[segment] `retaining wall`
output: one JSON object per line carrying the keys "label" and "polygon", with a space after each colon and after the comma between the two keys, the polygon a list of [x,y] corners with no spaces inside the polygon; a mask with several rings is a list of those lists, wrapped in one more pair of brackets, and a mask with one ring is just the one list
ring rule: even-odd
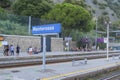
{"label": "retaining wall", "polygon": [[[36,47],[40,50],[41,48],[41,37],[36,37],[38,36],[34,37],[36,36],[23,36],[9,35],[1,35],[4,36],[4,41],[7,41],[10,46],[11,44],[14,45],[15,48],[17,45],[17,43],[20,47],[22,52],[26,52],[29,46]],[[61,38],[51,38],[51,51],[54,52],[58,52],[63,51],[63,39]],[[4,46],[0,47],[0,51],[3,51],[3,47]]]}

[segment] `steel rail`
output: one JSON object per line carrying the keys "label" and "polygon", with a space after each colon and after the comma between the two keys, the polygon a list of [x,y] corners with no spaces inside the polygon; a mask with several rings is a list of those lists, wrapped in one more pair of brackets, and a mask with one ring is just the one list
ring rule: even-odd
{"label": "steel rail", "polygon": [[[6,59],[2,58],[0,61],[0,68],[11,67],[25,66],[30,65],[35,65],[42,64],[42,56],[37,57],[39,56],[34,57],[36,56],[33,57],[31,56],[29,57],[12,57],[4,58]],[[74,54],[70,55],[66,55],[62,56],[64,55],[61,56],[57,55],[58,56],[51,55],[53,56],[50,55],[46,56],[46,63],[49,64],[47,63],[52,63],[65,62],[75,60],[83,60],[85,58],[90,59],[105,58],[106,56],[106,54],[105,54],[99,53],[101,54],[91,54],[83,55],[85,54],[81,55],[77,54],[72,55]],[[119,58],[120,53],[112,53],[108,56],[112,57],[113,55],[118,57],[118,60],[120,58],[120,56]],[[9,60],[4,60],[7,59]]]}

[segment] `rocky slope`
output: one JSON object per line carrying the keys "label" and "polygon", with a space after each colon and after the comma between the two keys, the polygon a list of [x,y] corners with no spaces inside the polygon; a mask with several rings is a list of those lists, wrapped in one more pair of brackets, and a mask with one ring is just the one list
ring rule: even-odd
{"label": "rocky slope", "polygon": [[[98,17],[99,16],[105,15],[109,16],[110,20],[114,22],[115,21],[119,20],[120,16],[120,5],[119,7],[120,3],[120,0],[85,0],[86,5],[88,6],[89,10],[91,10],[91,12],[93,15]],[[52,0],[56,3],[61,3],[65,0]]]}

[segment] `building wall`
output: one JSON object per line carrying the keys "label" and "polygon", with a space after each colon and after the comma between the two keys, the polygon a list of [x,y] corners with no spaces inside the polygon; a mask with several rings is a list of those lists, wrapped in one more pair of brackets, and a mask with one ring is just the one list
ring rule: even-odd
{"label": "building wall", "polygon": [[58,52],[63,51],[63,39],[61,38],[52,38],[51,41],[51,51],[54,52]]}
{"label": "building wall", "polygon": [[[20,36],[10,35],[12,36],[8,35],[4,35],[4,41],[7,41],[10,46],[11,44],[14,45],[15,48],[17,45],[17,43],[20,47],[22,52],[26,52],[29,46],[36,47],[40,50],[41,48],[41,37],[27,36]],[[61,38],[51,38],[51,51],[54,52],[59,51],[57,52],[62,51],[63,51],[63,39]],[[3,49],[3,45],[1,48],[0,46],[0,51],[4,50]]]}

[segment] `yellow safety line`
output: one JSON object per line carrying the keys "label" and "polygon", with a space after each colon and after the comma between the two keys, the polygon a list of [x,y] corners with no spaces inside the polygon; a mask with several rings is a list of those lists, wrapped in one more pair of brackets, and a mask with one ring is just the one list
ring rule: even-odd
{"label": "yellow safety line", "polygon": [[83,72],[89,72],[95,70],[102,69],[112,66],[119,65],[120,63],[120,62],[117,62],[113,64],[109,64],[95,67],[96,68],[91,68],[84,70],[80,70],[72,72],[66,73],[67,74],[62,74],[55,76],[54,76],[47,78],[43,78],[39,80],[51,80],[55,79],[66,76],[72,75]]}

